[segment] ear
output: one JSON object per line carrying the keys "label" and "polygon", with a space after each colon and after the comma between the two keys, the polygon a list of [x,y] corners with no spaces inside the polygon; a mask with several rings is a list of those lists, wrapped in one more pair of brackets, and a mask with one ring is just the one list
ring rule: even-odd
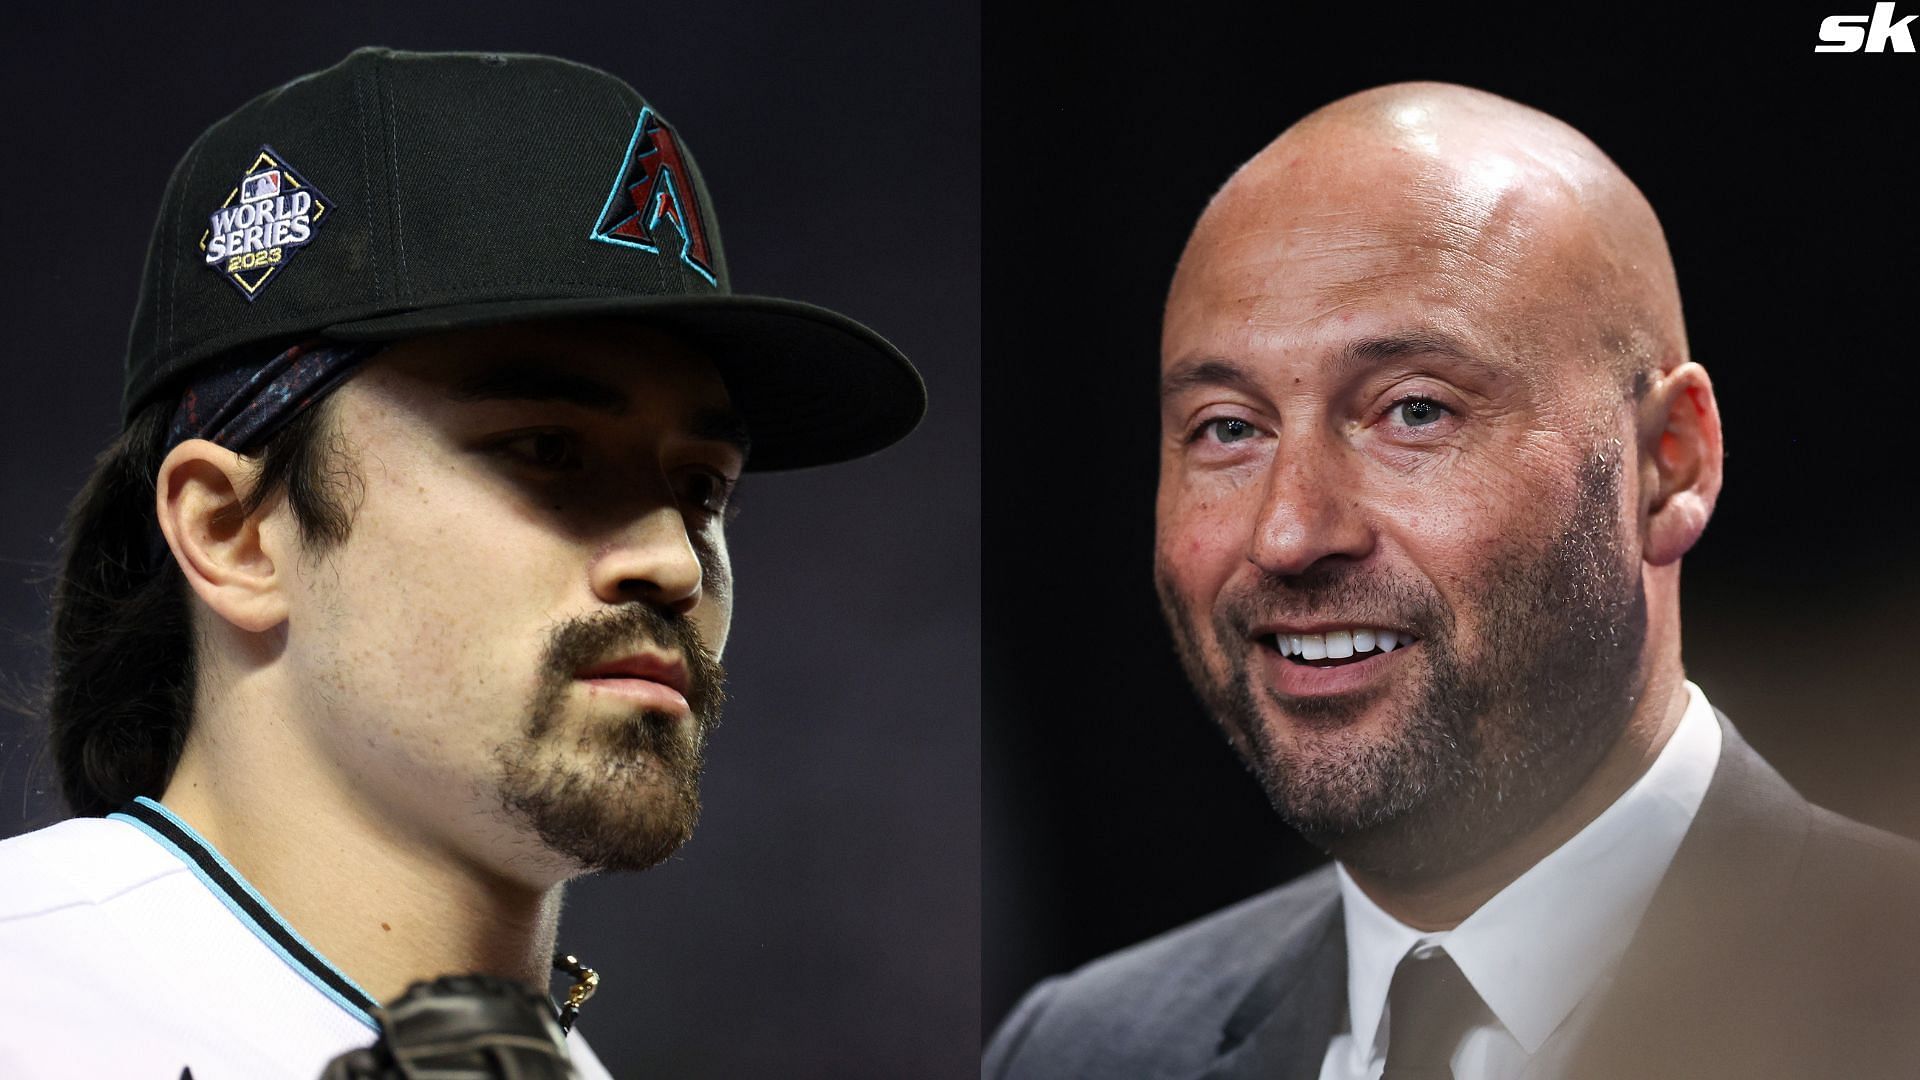
{"label": "ear", "polygon": [[1642,546],[1647,563],[1665,565],[1679,560],[1700,538],[1714,507],[1722,482],[1722,432],[1713,388],[1704,367],[1688,361],[1654,379],[1638,410],[1643,489]]}
{"label": "ear", "polygon": [[262,530],[262,515],[242,516],[242,500],[252,480],[252,467],[237,454],[205,439],[190,439],[173,448],[162,463],[156,482],[156,511],[160,528],[191,589],[210,609],[240,630],[258,633],[274,628],[287,619],[286,578],[278,572],[277,551],[270,532]]}

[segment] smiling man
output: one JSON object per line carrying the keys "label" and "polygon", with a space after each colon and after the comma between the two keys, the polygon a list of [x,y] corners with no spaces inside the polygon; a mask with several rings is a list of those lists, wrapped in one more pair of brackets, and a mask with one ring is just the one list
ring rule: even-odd
{"label": "smiling man", "polygon": [[[718,718],[733,594],[725,521],[741,472],[846,461],[906,436],[925,408],[918,374],[884,339],[847,318],[791,301],[733,295],[705,187],[676,131],[632,90],[607,74],[548,57],[368,51],[269,93],[212,127],[189,152],[165,192],[128,353],[124,427],[74,505],[54,599],[50,753],[75,819],[0,844],[0,1073],[10,1076],[315,1077],[337,1055],[371,1043],[411,983],[472,972],[545,991],[555,965],[580,981],[532,1034],[568,1027],[595,976],[557,947],[564,883],[591,871],[647,869],[676,852],[695,828],[703,747]],[[581,1076],[607,1075],[577,1037],[567,1052]],[[44,976],[82,993],[47,993]]]}
{"label": "smiling man", "polygon": [[1336,859],[1322,872],[1036,988],[1002,1027],[986,1058],[990,1077],[1564,1077],[1902,1075],[1914,1059],[1913,847],[1809,806],[1749,749],[1682,671],[1679,562],[1703,533],[1721,486],[1721,428],[1711,380],[1689,354],[1673,269],[1655,213],[1622,172],[1581,134],[1540,112],[1464,87],[1411,83],[1355,94],[1302,120],[1237,172],[1201,216],[1173,278],[1163,328],[1156,586],[1184,669],[1280,816]]}

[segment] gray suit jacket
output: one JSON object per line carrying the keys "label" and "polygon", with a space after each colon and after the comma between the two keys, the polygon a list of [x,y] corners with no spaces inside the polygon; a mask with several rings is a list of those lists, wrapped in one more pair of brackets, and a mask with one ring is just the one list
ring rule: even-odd
{"label": "gray suit jacket", "polygon": [[[1920,1078],[1920,847],[1809,805],[1740,738],[1722,715],[1723,751],[1705,798],[1578,1050],[1573,1075],[1582,1078]],[[1011,1013],[987,1049],[983,1075],[996,1080],[1121,1077],[1127,1080],[1313,1080],[1330,1039],[1345,1024],[1345,942],[1337,887],[1331,865],[1212,916],[1040,984]]]}

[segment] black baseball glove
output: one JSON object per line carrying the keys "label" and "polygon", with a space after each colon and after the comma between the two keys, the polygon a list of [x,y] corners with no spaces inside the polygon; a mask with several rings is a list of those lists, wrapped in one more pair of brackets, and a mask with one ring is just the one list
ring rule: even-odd
{"label": "black baseball glove", "polygon": [[383,1033],[373,1046],[345,1054],[330,1063],[320,1080],[555,1080],[579,1080],[551,1005],[542,995],[520,983],[494,976],[447,976],[428,983],[416,983],[378,1014]]}

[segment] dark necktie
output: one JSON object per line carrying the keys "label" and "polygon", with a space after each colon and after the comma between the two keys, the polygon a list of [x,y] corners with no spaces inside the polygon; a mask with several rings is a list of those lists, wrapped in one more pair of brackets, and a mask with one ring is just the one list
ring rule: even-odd
{"label": "dark necktie", "polygon": [[1398,965],[1389,990],[1389,1030],[1387,1059],[1382,1080],[1454,1080],[1449,1060],[1468,1028],[1488,1015],[1485,1004],[1449,955],[1442,948],[1420,955],[1411,951]]}

